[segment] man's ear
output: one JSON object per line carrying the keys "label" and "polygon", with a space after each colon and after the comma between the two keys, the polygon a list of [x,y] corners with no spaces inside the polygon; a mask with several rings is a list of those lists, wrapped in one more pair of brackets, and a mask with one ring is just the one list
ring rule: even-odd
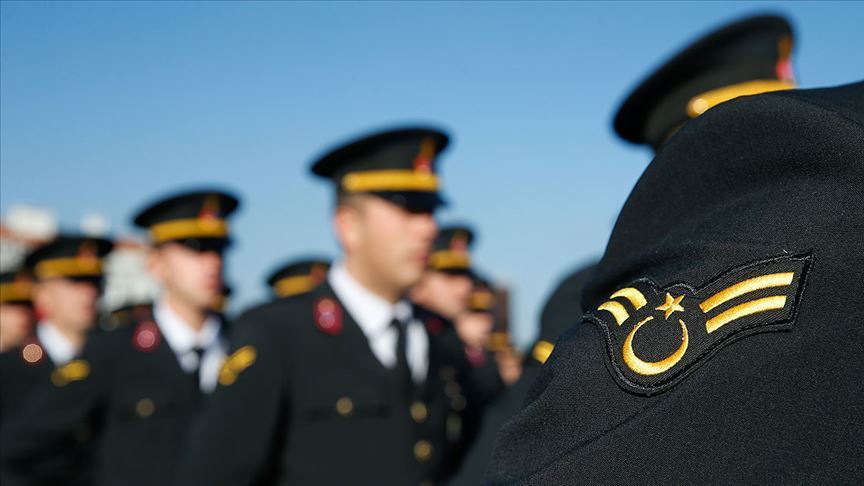
{"label": "man's ear", "polygon": [[333,226],[338,240],[346,253],[351,253],[353,249],[357,247],[361,239],[363,219],[362,209],[359,205],[363,203],[358,199],[349,203],[337,205],[334,212],[333,221]]}
{"label": "man's ear", "polygon": [[147,261],[146,263],[148,272],[152,275],[155,280],[160,283],[164,283],[165,275],[165,267],[164,256],[159,248],[155,248],[151,247],[147,253]]}
{"label": "man's ear", "polygon": [[34,308],[38,314],[44,314],[50,305],[50,298],[51,290],[48,284],[44,282],[37,282],[32,288],[32,292],[31,296]]}

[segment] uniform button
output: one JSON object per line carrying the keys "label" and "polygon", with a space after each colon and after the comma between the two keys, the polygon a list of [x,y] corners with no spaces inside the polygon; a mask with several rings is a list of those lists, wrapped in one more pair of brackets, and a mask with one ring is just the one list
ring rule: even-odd
{"label": "uniform button", "polygon": [[446,423],[446,434],[448,439],[452,442],[457,442],[461,439],[462,433],[462,420],[460,415],[455,413],[451,413],[448,417]]}
{"label": "uniform button", "polygon": [[340,397],[336,402],[335,406],[338,413],[342,416],[346,416],[350,415],[353,411],[354,407],[353,402],[349,397]]}
{"label": "uniform button", "polygon": [[467,402],[464,396],[460,395],[455,395],[451,400],[451,408],[456,411],[461,411],[465,409]]}
{"label": "uniform button", "polygon": [[448,366],[443,366],[440,371],[440,376],[443,380],[447,381],[451,381],[455,380],[456,375],[454,367]]}
{"label": "uniform button", "polygon": [[417,401],[412,404],[410,408],[410,413],[413,420],[417,423],[422,423],[426,420],[428,413],[427,407],[423,402]]}
{"label": "uniform button", "polygon": [[452,398],[456,396],[461,392],[461,388],[458,382],[452,381],[448,381],[445,385],[444,389],[445,393],[448,397]]}
{"label": "uniform button", "polygon": [[414,454],[416,459],[420,462],[424,462],[428,461],[431,457],[433,448],[430,442],[425,440],[420,440],[415,444],[414,449]]}
{"label": "uniform button", "polygon": [[139,417],[146,418],[152,416],[155,411],[155,404],[152,399],[147,398],[143,398],[138,401],[135,408],[136,412]]}

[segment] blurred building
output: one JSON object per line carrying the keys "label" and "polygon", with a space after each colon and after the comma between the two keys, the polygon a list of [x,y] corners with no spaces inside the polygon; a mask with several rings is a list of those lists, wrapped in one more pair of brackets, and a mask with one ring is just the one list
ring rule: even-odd
{"label": "blurred building", "polygon": [[0,271],[6,271],[20,265],[28,252],[34,248],[52,239],[58,233],[58,223],[56,215],[53,210],[27,205],[12,205],[0,221]]}
{"label": "blurred building", "polygon": [[[156,297],[158,290],[157,284],[150,276],[146,269],[147,248],[145,244],[130,238],[115,238],[115,250],[106,258],[106,274],[105,291],[101,305],[103,309],[109,312],[123,307],[151,302]],[[29,205],[12,205],[0,220],[0,272],[20,265],[28,252],[54,238],[59,232],[58,218],[53,210]],[[79,226],[81,233],[96,237],[106,237],[110,227],[109,221],[102,214],[92,213],[85,215],[81,220]]]}
{"label": "blurred building", "polygon": [[106,281],[102,304],[103,309],[110,312],[125,307],[152,302],[158,294],[158,286],[147,270],[147,247],[144,243],[128,238],[115,239],[115,247],[111,254],[106,258]]}

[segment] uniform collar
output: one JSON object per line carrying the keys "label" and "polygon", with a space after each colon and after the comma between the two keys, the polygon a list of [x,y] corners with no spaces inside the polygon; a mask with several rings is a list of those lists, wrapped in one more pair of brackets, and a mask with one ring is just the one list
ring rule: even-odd
{"label": "uniform collar", "polygon": [[328,274],[328,282],[339,299],[367,336],[374,336],[387,330],[394,317],[404,324],[412,320],[412,308],[409,302],[404,299],[393,305],[360,284],[348,271],[343,263],[338,263],[331,268]]}
{"label": "uniform collar", "polygon": [[154,306],[154,317],[161,333],[176,353],[184,353],[196,348],[207,349],[214,345],[218,339],[221,324],[218,318],[212,314],[207,317],[201,329],[197,332],[172,309],[165,299],[159,299]]}
{"label": "uniform collar", "polygon": [[73,343],[68,340],[52,322],[48,321],[41,321],[36,328],[36,334],[42,346],[56,366],[60,366],[64,365],[70,361],[77,355],[78,351]]}

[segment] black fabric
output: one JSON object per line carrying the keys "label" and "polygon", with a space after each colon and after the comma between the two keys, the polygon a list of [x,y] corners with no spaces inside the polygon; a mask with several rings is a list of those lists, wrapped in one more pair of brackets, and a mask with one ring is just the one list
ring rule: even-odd
{"label": "black fabric", "polygon": [[[373,171],[411,171],[430,174],[437,172],[437,158],[449,143],[449,137],[442,131],[427,127],[402,127],[368,134],[339,145],[318,157],[311,167],[312,175],[329,179],[336,185],[337,194],[343,192],[342,181],[349,174]],[[368,191],[412,212],[429,212],[447,203],[438,191],[406,190],[380,190]]]}
{"label": "black fabric", "polygon": [[191,388],[194,395],[200,388],[200,373],[202,361],[205,350],[199,347],[194,347],[191,352],[195,353],[197,359],[195,368],[189,373],[190,381]]}
{"label": "black fabric", "polygon": [[[92,258],[97,262],[107,256],[113,247],[113,243],[105,239],[73,234],[60,234],[51,241],[39,247],[28,255],[25,260],[25,266],[27,270],[38,278],[39,276],[34,270],[40,263],[49,260],[82,257]],[[60,276],[72,279],[91,280],[98,284],[101,277],[93,275],[80,276],[73,273]]]}
{"label": "black fabric", "polygon": [[181,367],[174,352],[158,332],[158,325],[149,317],[153,314],[136,312],[134,321],[118,326],[114,330],[94,332],[89,337],[80,358],[89,364],[89,374],[82,380],[69,383],[61,387],[52,386],[34,400],[16,423],[9,426],[9,439],[3,453],[15,464],[26,465],[27,474],[37,474],[46,461],[51,461],[53,451],[60,450],[81,427],[90,427],[94,434],[90,441],[97,448],[93,485],[142,485],[167,484],[173,478],[181,452],[184,448],[187,428],[199,405],[201,394],[198,388],[190,385],[190,376]]}
{"label": "black fabric", "polygon": [[791,66],[784,66],[792,49],[792,27],[784,17],[773,15],[764,15],[741,19],[723,26],[697,40],[659,67],[637,86],[622,104],[614,118],[614,128],[618,135],[626,141],[659,147],[677,127],[688,121],[687,104],[692,97],[716,89],[752,80],[778,80],[791,81]]}
{"label": "black fabric", "polygon": [[325,258],[318,257],[314,258],[306,258],[289,261],[275,269],[268,277],[266,281],[267,285],[273,287],[279,280],[290,277],[303,276],[311,276],[314,269],[319,269],[323,272],[322,281],[326,276],[326,272],[329,268],[331,264],[330,260]]}
{"label": "black fabric", "polygon": [[578,323],[583,312],[581,298],[584,284],[592,273],[595,263],[580,266],[561,281],[546,301],[541,312],[539,338],[552,343],[565,331],[571,326]]}
{"label": "black fabric", "polygon": [[[450,484],[457,485],[475,485],[481,483],[492,454],[498,432],[503,425],[521,409],[542,364],[534,356],[530,351],[538,342],[534,343],[525,356],[522,373],[517,382],[503,390],[483,412],[481,427],[465,458],[461,470]],[[561,281],[545,303],[541,315],[539,340],[554,343],[558,336],[571,326],[581,322],[582,309],[581,298],[583,286],[593,269],[594,264],[579,267]]]}
{"label": "black fabric", "polygon": [[[461,439],[461,413],[472,399],[464,380],[467,373],[464,357],[456,354],[447,342],[455,338],[449,325],[432,322],[433,314],[415,307],[414,317],[426,323],[429,335],[429,372],[415,394],[427,410],[420,420],[414,419],[404,398],[400,380],[375,357],[363,333],[326,282],[312,292],[274,301],[246,312],[238,321],[232,339],[233,354],[227,361],[230,370],[235,357],[254,355],[254,360],[217,388],[193,429],[176,484],[190,485],[293,484],[416,484],[425,479],[440,481],[452,474],[456,461],[454,455]],[[419,441],[428,441],[430,455],[420,460],[414,455],[423,448]]]}
{"label": "black fabric", "polygon": [[223,219],[233,213],[239,207],[239,200],[231,194],[217,189],[204,189],[193,191],[187,191],[167,196],[149,204],[138,212],[133,220],[135,225],[142,228],[147,228],[155,224],[171,221],[198,218],[204,212],[213,217]]}
{"label": "black fabric", "polygon": [[433,158],[447,147],[450,139],[443,131],[427,127],[405,127],[368,134],[339,145],[318,158],[311,168],[312,174],[338,181],[350,172],[389,169],[413,169],[415,160],[425,139],[431,141],[430,151]]}
{"label": "black fabric", "polygon": [[405,400],[408,401],[413,397],[414,386],[411,371],[407,358],[407,342],[405,325],[397,319],[393,319],[389,325],[397,331],[396,354],[396,366],[394,370],[398,381],[404,389],[403,392]]}
{"label": "black fabric", "polygon": [[15,439],[8,434],[10,428],[25,416],[28,408],[35,398],[52,387],[51,375],[56,367],[38,339],[34,336],[25,341],[22,345],[0,354],[0,481],[4,486],[45,485],[63,484],[76,485],[90,484],[92,467],[89,447],[81,442],[82,434],[75,434],[52,450],[50,455],[40,462],[38,469],[9,460],[8,451],[10,446]]}
{"label": "black fabric", "polygon": [[[501,430],[485,482],[491,484],[653,483],[861,483],[864,479],[864,388],[860,383],[864,337],[861,277],[864,272],[864,201],[864,82],[835,88],[766,94],[730,101],[687,124],[665,145],[634,188],[617,221],[605,254],[583,291],[583,307],[594,310],[624,285],[646,278],[664,288],[680,283],[696,287],[752,262],[797,255],[811,255],[812,264],[794,316],[786,328],[743,336],[701,360],[698,368],[676,384],[650,396],[632,393],[614,378],[602,328],[590,319],[570,329],[558,339],[554,352],[534,384],[525,407]],[[608,326],[617,325],[606,312],[591,311]]]}

